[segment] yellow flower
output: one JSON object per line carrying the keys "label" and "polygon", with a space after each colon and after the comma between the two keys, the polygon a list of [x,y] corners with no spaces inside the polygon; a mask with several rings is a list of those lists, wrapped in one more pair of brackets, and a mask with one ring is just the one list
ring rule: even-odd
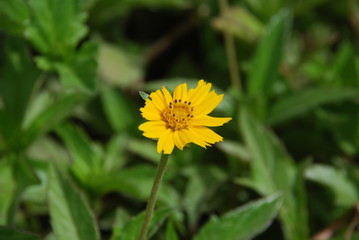
{"label": "yellow flower", "polygon": [[176,87],[172,96],[164,86],[161,90],[154,91],[149,95],[150,99],[147,99],[144,107],[140,109],[142,115],[147,121],[139,126],[139,130],[144,131],[143,135],[149,138],[158,139],[157,150],[160,153],[168,154],[172,153],[174,146],[182,150],[185,145],[189,143],[194,143],[202,147],[210,146],[215,143],[223,140],[223,138],[207,127],[221,126],[231,120],[231,118],[219,118],[208,116],[214,109],[223,99],[223,94],[217,95],[214,90],[210,91],[211,87],[211,83],[207,83],[200,79],[196,88],[187,91],[187,85],[184,83]]}

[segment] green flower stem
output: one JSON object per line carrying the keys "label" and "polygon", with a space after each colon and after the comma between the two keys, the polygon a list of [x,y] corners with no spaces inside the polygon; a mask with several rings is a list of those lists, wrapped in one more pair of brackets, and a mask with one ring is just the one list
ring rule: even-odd
{"label": "green flower stem", "polygon": [[156,174],[152,188],[150,196],[148,200],[145,216],[141,231],[140,237],[139,240],[146,240],[146,238],[151,219],[155,205],[157,199],[158,193],[159,188],[164,174],[168,158],[169,158],[169,154],[164,154],[162,153],[160,161],[158,165]]}
{"label": "green flower stem", "polygon": [[[241,92],[242,90],[241,81],[240,77],[239,70],[236,53],[235,44],[234,39],[231,33],[225,30],[224,32],[224,36],[226,52],[228,63],[230,78],[232,86],[236,88]],[[219,2],[221,13],[224,17],[226,11],[229,9],[227,0],[219,0]]]}

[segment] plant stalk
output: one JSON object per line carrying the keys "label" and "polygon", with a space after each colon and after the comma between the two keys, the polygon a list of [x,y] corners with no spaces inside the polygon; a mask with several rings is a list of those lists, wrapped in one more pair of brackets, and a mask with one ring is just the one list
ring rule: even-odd
{"label": "plant stalk", "polygon": [[[224,37],[226,52],[230,77],[231,82],[232,86],[236,88],[241,92],[242,90],[241,82],[238,63],[237,60],[235,45],[234,39],[231,33],[225,30],[224,31]],[[228,4],[227,0],[219,0],[219,2],[221,13],[224,18],[226,11],[228,11]]]}
{"label": "plant stalk", "polygon": [[149,199],[147,204],[144,221],[142,227],[140,235],[139,240],[146,240],[148,230],[155,205],[157,200],[158,192],[165,170],[168,158],[169,158],[169,154],[166,154],[162,153],[160,161],[157,168],[156,175],[154,181]]}

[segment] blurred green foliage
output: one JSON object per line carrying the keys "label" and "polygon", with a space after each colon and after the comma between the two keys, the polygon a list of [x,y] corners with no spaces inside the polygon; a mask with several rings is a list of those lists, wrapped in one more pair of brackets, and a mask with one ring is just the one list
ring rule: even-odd
{"label": "blurred green foliage", "polygon": [[[129,240],[137,239],[144,216],[141,212],[149,195],[159,158],[154,141],[143,138],[137,127],[142,121],[138,110],[144,103],[138,91],[150,92],[164,86],[170,89],[185,81],[191,88],[202,78],[214,84],[217,93],[225,93],[225,98],[215,111],[213,116],[230,116],[234,120],[217,130],[226,140],[206,150],[194,145],[182,151],[176,150],[170,159],[149,233],[152,239],[167,240],[192,239],[198,240],[283,239],[289,240],[322,239],[340,240],[358,239],[359,173],[358,163],[359,151],[359,3],[354,0],[333,1],[325,0],[231,0],[223,10],[220,6],[226,1],[204,0],[0,0],[0,239],[88,240],[93,239]],[[236,51],[242,88],[233,87],[223,34],[228,34],[234,38]],[[331,231],[327,238],[319,238],[324,231]]]}

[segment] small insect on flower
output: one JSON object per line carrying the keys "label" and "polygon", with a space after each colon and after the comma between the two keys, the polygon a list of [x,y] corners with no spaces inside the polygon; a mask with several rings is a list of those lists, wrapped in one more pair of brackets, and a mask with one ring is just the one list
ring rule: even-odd
{"label": "small insect on flower", "polygon": [[139,126],[139,130],[143,131],[143,135],[149,138],[158,139],[157,149],[158,153],[171,154],[175,146],[182,150],[184,146],[189,143],[194,143],[202,147],[210,146],[215,143],[223,140],[223,138],[207,127],[221,126],[231,120],[231,118],[220,118],[208,116],[223,99],[223,94],[217,95],[214,90],[210,91],[212,85],[200,79],[196,88],[187,91],[187,84],[184,83],[176,87],[172,96],[165,87],[150,94],[148,99],[145,100],[145,106],[140,109],[142,115],[147,121]]}

